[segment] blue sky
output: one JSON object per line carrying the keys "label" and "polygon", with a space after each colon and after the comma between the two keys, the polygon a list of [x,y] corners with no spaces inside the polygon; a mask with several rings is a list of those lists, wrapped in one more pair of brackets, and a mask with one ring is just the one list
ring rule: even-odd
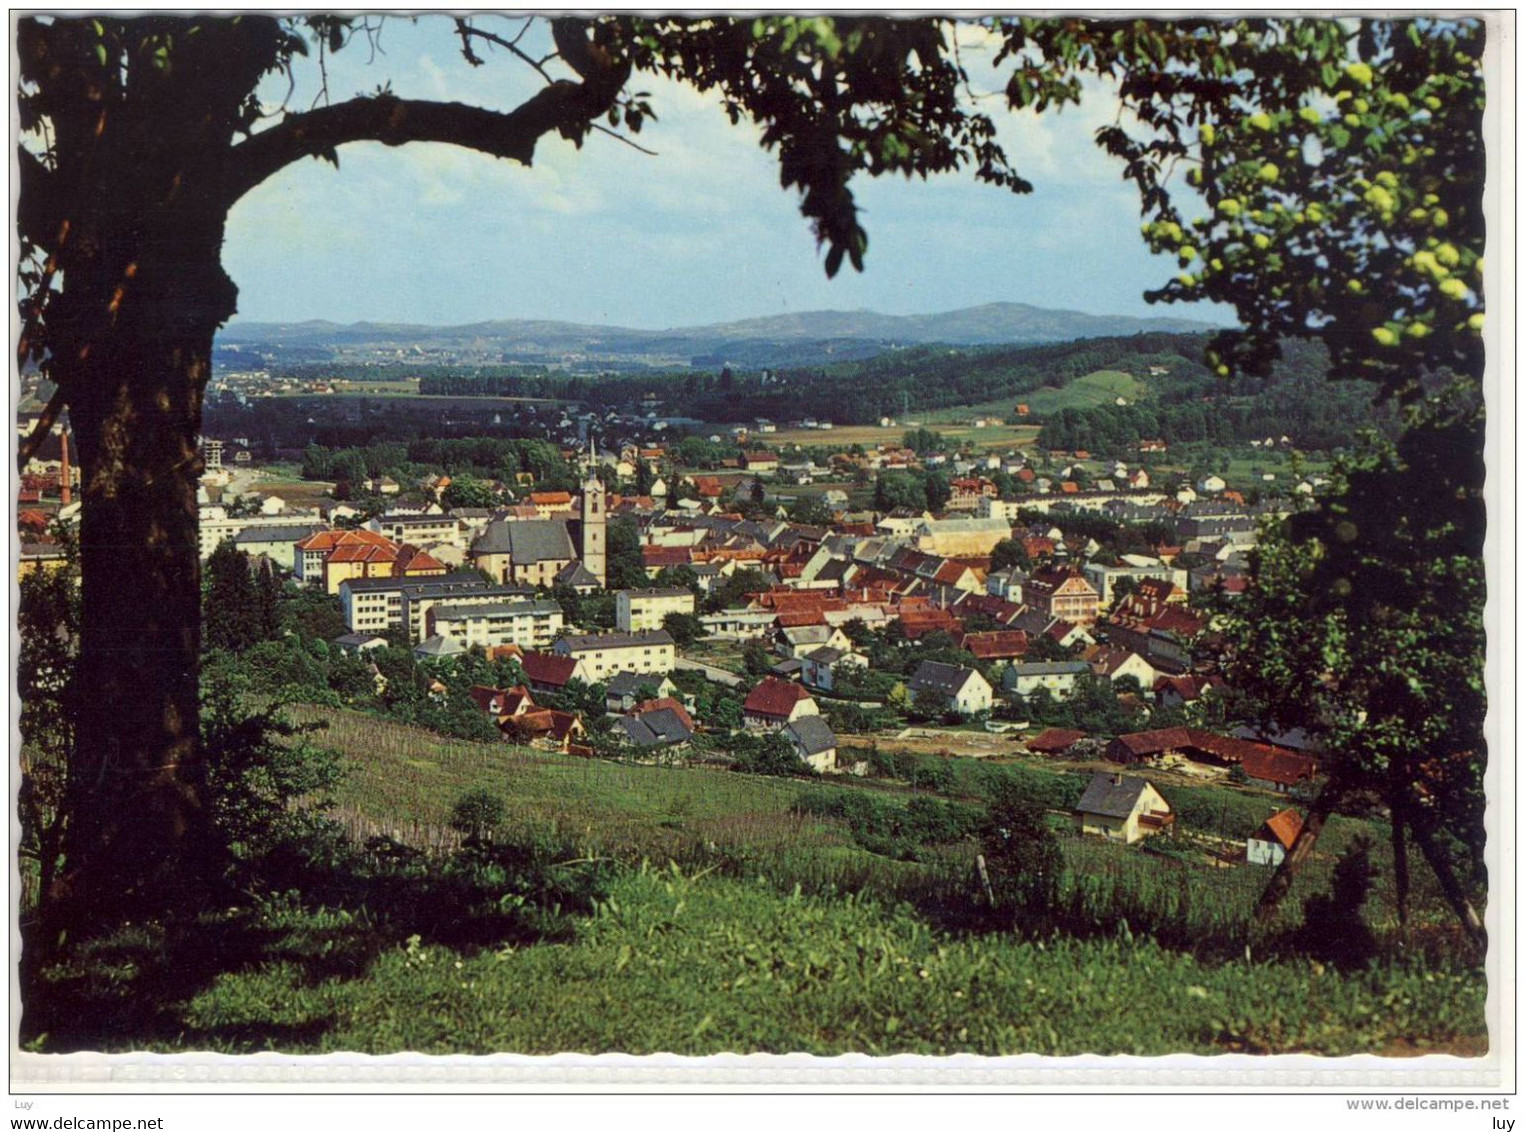
{"label": "blue sky", "polygon": [[[659,328],[808,310],[866,308],[894,314],[932,312],[1003,300],[1102,313],[1212,318],[1206,308],[1148,306],[1141,294],[1174,274],[1174,262],[1149,255],[1140,236],[1136,193],[1092,140],[1093,130],[1116,115],[1116,102],[1103,88],[1059,114],[1017,116],[988,99],[1009,155],[1036,190],[1021,197],[956,174],[915,182],[862,179],[854,184],[871,242],[865,271],[826,280],[814,238],[751,126],[732,127],[714,100],[660,79],[637,76],[637,88],[651,91],[658,118],[639,137],[660,156],[648,157],[604,135],[592,135],[581,151],[557,137],[542,139],[533,169],[451,147],[355,145],[340,150],[340,169],[313,160],[288,169],[247,195],[230,216],[224,262],[240,289],[240,320],[400,321],[439,324],[502,318],[541,318]],[[387,19],[375,61],[361,40],[328,60],[329,92],[335,101],[389,82],[400,96],[476,102],[508,110],[540,83],[526,67],[500,52],[475,69],[463,61],[448,18]],[[304,110],[316,96],[317,65],[303,63],[289,99],[284,76],[266,84],[266,101]],[[978,90],[998,91],[1001,82],[973,33],[963,55]]]}

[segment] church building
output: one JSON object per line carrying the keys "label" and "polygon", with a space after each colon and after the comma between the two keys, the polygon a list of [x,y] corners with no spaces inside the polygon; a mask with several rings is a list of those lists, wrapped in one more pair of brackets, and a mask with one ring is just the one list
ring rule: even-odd
{"label": "church building", "polygon": [[605,490],[598,478],[591,476],[584,482],[577,518],[496,519],[470,544],[471,564],[500,583],[550,587],[562,582],[584,593],[604,586],[607,580],[606,529],[607,524]]}

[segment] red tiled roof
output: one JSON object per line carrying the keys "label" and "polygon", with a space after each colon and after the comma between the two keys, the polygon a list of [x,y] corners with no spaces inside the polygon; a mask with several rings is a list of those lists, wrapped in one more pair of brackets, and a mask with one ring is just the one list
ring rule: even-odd
{"label": "red tiled roof", "polygon": [[779,613],[775,620],[778,627],[783,629],[826,624],[825,610],[819,609]]}
{"label": "red tiled roof", "polygon": [[1135,757],[1145,757],[1171,750],[1194,751],[1213,755],[1225,762],[1241,764],[1249,777],[1289,786],[1313,776],[1317,764],[1307,756],[1277,750],[1267,745],[1220,735],[1196,728],[1176,727],[1119,736],[1115,741]]}
{"label": "red tiled roof", "polygon": [[354,530],[330,530],[316,532],[295,544],[295,549],[303,551],[329,551],[341,546],[354,546],[365,545],[395,547],[395,543],[390,539],[377,533],[362,528]]}
{"label": "red tiled roof", "polygon": [[572,500],[571,493],[564,491],[557,491],[553,492],[534,492],[529,495],[529,502],[537,506],[550,505],[569,505]]}
{"label": "red tiled roof", "polygon": [[979,659],[1009,659],[1025,655],[1029,645],[1028,635],[1023,630],[1005,630],[962,634],[958,641],[960,647],[972,653]]}
{"label": "red tiled roof", "polygon": [[933,576],[934,581],[944,585],[952,585],[958,582],[970,568],[962,563],[947,561],[937,568]]}
{"label": "red tiled roof", "polygon": [[1311,758],[1291,752],[1277,751],[1251,743],[1245,743],[1250,749],[1242,752],[1240,762],[1248,778],[1289,787],[1314,776],[1316,765]]}
{"label": "red tiled roof", "polygon": [[641,552],[643,567],[673,567],[689,564],[691,557],[689,547],[641,546]]}
{"label": "red tiled roof", "polygon": [[578,663],[577,658],[533,651],[524,653],[520,659],[520,663],[526,676],[531,682],[557,687],[564,687],[572,677]]}
{"label": "red tiled roof", "polygon": [[420,548],[405,543],[400,549],[397,561],[399,569],[406,573],[421,574],[426,572],[435,573],[446,573],[446,567],[438,560]]}
{"label": "red tiled roof", "polygon": [[397,550],[393,547],[370,545],[344,544],[336,547],[328,553],[325,562],[329,564],[339,564],[351,562],[376,562],[391,563],[397,560]]}
{"label": "red tiled roof", "polygon": [[469,688],[468,693],[479,709],[485,712],[492,710],[492,704],[496,699],[501,705],[501,699],[504,694],[501,690],[487,686],[474,685]]}
{"label": "red tiled roof", "polygon": [[749,694],[743,704],[744,713],[783,719],[787,719],[798,703],[811,698],[810,694],[800,685],[788,681],[780,680],[770,676],[763,679]]}
{"label": "red tiled roof", "polygon": [[914,640],[925,634],[938,631],[955,632],[962,628],[962,623],[945,609],[928,609],[903,611],[900,618],[901,626],[907,639]]}
{"label": "red tiled roof", "polygon": [[1303,821],[1301,814],[1295,810],[1289,809],[1275,814],[1264,823],[1262,831],[1267,833],[1286,850],[1290,851],[1302,827]]}
{"label": "red tiled roof", "polygon": [[635,705],[629,714],[638,716],[646,712],[670,708],[690,731],[695,730],[696,724],[682,703],[673,697],[662,697],[654,699],[643,701]]}
{"label": "red tiled roof", "polygon": [[1193,746],[1191,730],[1185,727],[1172,727],[1117,736],[1115,741],[1136,757],[1141,757]]}
{"label": "red tiled roof", "polygon": [[1080,740],[1086,737],[1086,733],[1082,731],[1058,728],[1048,728],[1027,742],[1026,746],[1030,752],[1055,754],[1063,752]]}

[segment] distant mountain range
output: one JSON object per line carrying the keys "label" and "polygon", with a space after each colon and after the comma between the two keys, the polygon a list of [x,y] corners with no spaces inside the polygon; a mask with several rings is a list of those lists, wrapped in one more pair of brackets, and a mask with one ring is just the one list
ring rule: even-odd
{"label": "distant mountain range", "polygon": [[417,358],[468,363],[523,361],[571,365],[627,364],[645,366],[734,364],[744,366],[790,365],[871,356],[890,348],[929,343],[956,345],[1037,344],[1148,332],[1187,333],[1214,329],[1210,323],[1169,317],[1138,318],[1046,309],[1019,303],[993,303],[935,314],[898,316],[866,311],[812,311],[665,330],[645,330],[542,320],[497,320],[450,327],[364,322],[347,325],[318,320],[295,323],[236,322],[218,333],[218,346],[272,358],[374,360]]}

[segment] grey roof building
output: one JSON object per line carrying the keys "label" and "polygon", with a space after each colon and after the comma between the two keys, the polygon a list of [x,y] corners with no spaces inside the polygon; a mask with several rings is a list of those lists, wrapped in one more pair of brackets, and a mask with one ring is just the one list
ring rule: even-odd
{"label": "grey roof building", "polygon": [[1142,793],[1149,785],[1145,779],[1102,771],[1095,774],[1075,807],[1077,813],[1087,813],[1116,818],[1127,818],[1133,811]]}
{"label": "grey roof building", "polygon": [[601,649],[644,646],[675,645],[674,638],[665,630],[652,630],[629,633],[618,633],[566,635],[557,644],[557,651],[562,653],[592,649]]}
{"label": "grey roof building", "polygon": [[622,716],[614,722],[613,729],[633,743],[641,747],[676,745],[689,741],[693,734],[673,708],[657,708],[642,713],[638,716]]}
{"label": "grey roof building", "polygon": [[825,719],[819,715],[802,717],[787,725],[783,730],[785,737],[791,740],[802,753],[802,757],[807,758],[833,750],[838,746],[837,738]]}
{"label": "grey roof building", "polygon": [[234,536],[236,546],[243,547],[260,544],[297,542],[324,528],[317,524],[297,524],[278,526],[259,526],[246,528]]}
{"label": "grey roof building", "polygon": [[543,561],[569,560],[576,557],[568,528],[564,521],[552,519],[542,520],[493,521],[472,543],[470,553],[474,555],[508,554],[517,565]]}
{"label": "grey roof building", "polygon": [[463,654],[467,650],[459,641],[436,634],[426,639],[413,649],[413,654],[420,659],[444,659]]}
{"label": "grey roof building", "polygon": [[928,690],[950,697],[956,695],[970,678],[978,674],[975,670],[933,661],[923,661],[913,676],[909,686],[913,692]]}

